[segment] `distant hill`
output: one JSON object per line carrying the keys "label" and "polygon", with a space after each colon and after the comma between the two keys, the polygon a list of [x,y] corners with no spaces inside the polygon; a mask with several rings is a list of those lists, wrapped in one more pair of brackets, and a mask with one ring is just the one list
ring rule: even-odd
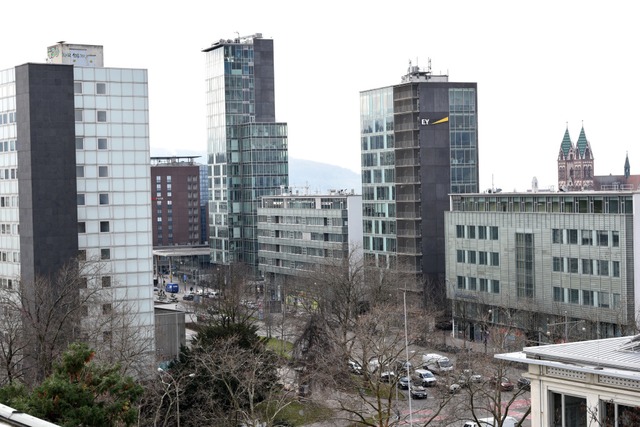
{"label": "distant hill", "polygon": [[[289,184],[301,193],[304,191],[302,187],[308,187],[309,194],[325,193],[332,189],[341,190],[354,190],[356,194],[361,194],[361,175],[348,169],[333,165],[324,163],[301,159],[289,158]],[[194,160],[198,163],[205,163],[207,158],[205,154],[186,150],[179,155],[184,156],[202,156]],[[175,155],[161,149],[159,150],[152,150],[152,156],[157,157],[166,157]]]}
{"label": "distant hill", "polygon": [[348,169],[333,165],[308,160],[289,158],[289,184],[296,190],[304,191],[302,187],[308,187],[309,194],[324,193],[331,189],[354,190],[356,194],[361,194],[361,175]]}

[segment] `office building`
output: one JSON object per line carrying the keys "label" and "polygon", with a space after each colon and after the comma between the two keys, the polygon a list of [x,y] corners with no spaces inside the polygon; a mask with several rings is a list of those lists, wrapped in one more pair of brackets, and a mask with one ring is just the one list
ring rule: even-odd
{"label": "office building", "polygon": [[[1,241],[0,284],[9,289],[19,280],[27,288],[39,277],[46,277],[57,272],[61,266],[79,257],[103,263],[100,277],[88,286],[107,288],[114,304],[107,303],[99,307],[88,307],[88,314],[104,312],[126,305],[130,322],[139,334],[137,339],[146,346],[149,355],[153,356],[153,320],[149,152],[147,71],[142,69],[103,68],[103,47],[60,43],[48,48],[48,64],[29,63],[0,71],[0,176],[0,214],[3,237]],[[118,337],[117,331],[108,330],[102,335],[106,346]]]}
{"label": "office building", "polygon": [[362,196],[342,191],[335,191],[324,195],[294,195],[289,193],[277,196],[267,196],[262,198],[258,213],[259,270],[264,279],[268,294],[265,299],[282,301],[283,288],[293,292],[298,278],[307,276],[319,266],[341,264],[345,260],[359,261],[362,257]]}
{"label": "office building", "polygon": [[155,229],[153,235],[153,246],[190,246],[206,243],[202,241],[201,218],[201,166],[194,161],[199,156],[174,156],[170,157],[151,157],[151,185],[154,190],[152,200],[155,206],[152,219]]}
{"label": "office building", "polygon": [[613,337],[623,335],[636,330],[640,278],[634,257],[638,250],[638,211],[634,208],[640,201],[640,194],[633,192],[582,191],[584,192],[463,194],[451,195],[451,210],[445,214],[445,231],[447,255],[447,297],[453,300],[453,313],[457,335],[479,341],[487,327],[500,326],[512,331],[513,337],[520,336],[532,342],[558,342],[577,339]]}
{"label": "office building", "polygon": [[495,355],[497,359],[528,365],[528,371],[524,374],[531,380],[531,425],[543,427],[564,426],[606,426],[629,427],[640,425],[640,411],[638,404],[640,397],[640,335],[524,348],[522,351]]}
{"label": "office building", "polygon": [[433,75],[430,70],[424,71],[410,64],[408,72],[397,85],[360,92],[363,207],[363,246],[367,264],[374,264],[380,267],[395,266],[416,274],[418,288],[442,294],[445,274],[444,213],[449,207],[449,193],[478,192],[477,83],[450,83],[447,75]]}
{"label": "office building", "polygon": [[211,262],[215,264],[244,263],[257,274],[257,209],[260,197],[279,194],[280,188],[288,186],[288,167],[287,124],[275,121],[275,102],[273,40],[263,38],[259,33],[254,35],[219,41],[203,51],[206,56],[207,147],[210,182],[209,189],[211,199],[209,207]]}

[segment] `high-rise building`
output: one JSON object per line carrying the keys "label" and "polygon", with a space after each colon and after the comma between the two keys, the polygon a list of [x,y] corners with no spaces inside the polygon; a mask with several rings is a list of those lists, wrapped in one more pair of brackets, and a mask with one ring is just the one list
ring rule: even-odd
{"label": "high-rise building", "polygon": [[[39,277],[46,277],[58,271],[61,266],[80,256],[103,264],[101,278],[87,286],[108,287],[115,307],[125,304],[141,340],[147,340],[148,355],[153,355],[153,318],[148,111],[147,71],[142,69],[103,68],[102,46],[77,45],[61,42],[48,48],[48,64],[29,63],[0,71],[0,176],[0,213],[3,238],[0,242],[0,286],[11,288],[19,279],[22,286],[29,286]],[[110,311],[111,304],[87,308],[88,313]],[[117,334],[105,331],[104,340],[117,338]]]}
{"label": "high-rise building", "polygon": [[187,246],[199,245],[204,243],[201,239],[201,216],[200,165],[194,162],[197,156],[174,156],[170,157],[151,157],[151,183],[153,190],[152,199],[154,203],[153,222],[155,229],[153,235],[153,246],[172,246],[176,245]]}
{"label": "high-rise building", "polygon": [[203,51],[206,55],[207,142],[211,200],[209,207],[211,262],[218,264],[237,262],[245,263],[257,272],[257,222],[256,214],[260,196],[277,195],[283,187],[288,187],[288,167],[287,124],[275,122],[275,106],[273,40],[262,38],[261,33],[250,36],[218,41]]}
{"label": "high-rise building", "polygon": [[410,65],[407,73],[397,85],[360,92],[361,128],[363,223],[365,261],[380,267],[395,266],[416,274],[419,283],[425,284],[427,290],[444,290],[445,258],[444,213],[449,207],[449,193],[478,192],[478,175],[477,84],[449,82],[448,76],[433,74]]}

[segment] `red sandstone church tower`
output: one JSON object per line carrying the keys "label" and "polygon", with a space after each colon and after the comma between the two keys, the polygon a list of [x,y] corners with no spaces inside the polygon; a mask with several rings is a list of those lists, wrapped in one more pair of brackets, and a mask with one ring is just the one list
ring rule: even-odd
{"label": "red sandstone church tower", "polygon": [[569,132],[567,126],[560,148],[558,159],[558,190],[566,191],[592,190],[594,186],[594,159],[590,144],[585,135],[584,127],[582,127],[575,147],[570,138]]}

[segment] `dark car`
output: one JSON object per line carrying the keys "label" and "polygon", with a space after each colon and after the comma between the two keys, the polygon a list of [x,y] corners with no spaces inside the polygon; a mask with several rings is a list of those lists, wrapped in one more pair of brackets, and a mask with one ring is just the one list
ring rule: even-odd
{"label": "dark car", "polygon": [[517,385],[519,389],[523,390],[530,391],[531,387],[531,382],[528,378],[522,377],[520,377],[517,382]]}
{"label": "dark car", "polygon": [[495,386],[501,391],[511,391],[514,389],[514,385],[508,378],[504,377],[493,377],[491,380],[491,384]]}
{"label": "dark car", "polygon": [[412,385],[410,390],[410,394],[412,398],[417,399],[426,399],[427,397],[427,392],[425,387],[418,385]]}
{"label": "dark car", "polygon": [[183,296],[182,299],[186,301],[193,301],[194,299],[194,294],[188,293]]}

